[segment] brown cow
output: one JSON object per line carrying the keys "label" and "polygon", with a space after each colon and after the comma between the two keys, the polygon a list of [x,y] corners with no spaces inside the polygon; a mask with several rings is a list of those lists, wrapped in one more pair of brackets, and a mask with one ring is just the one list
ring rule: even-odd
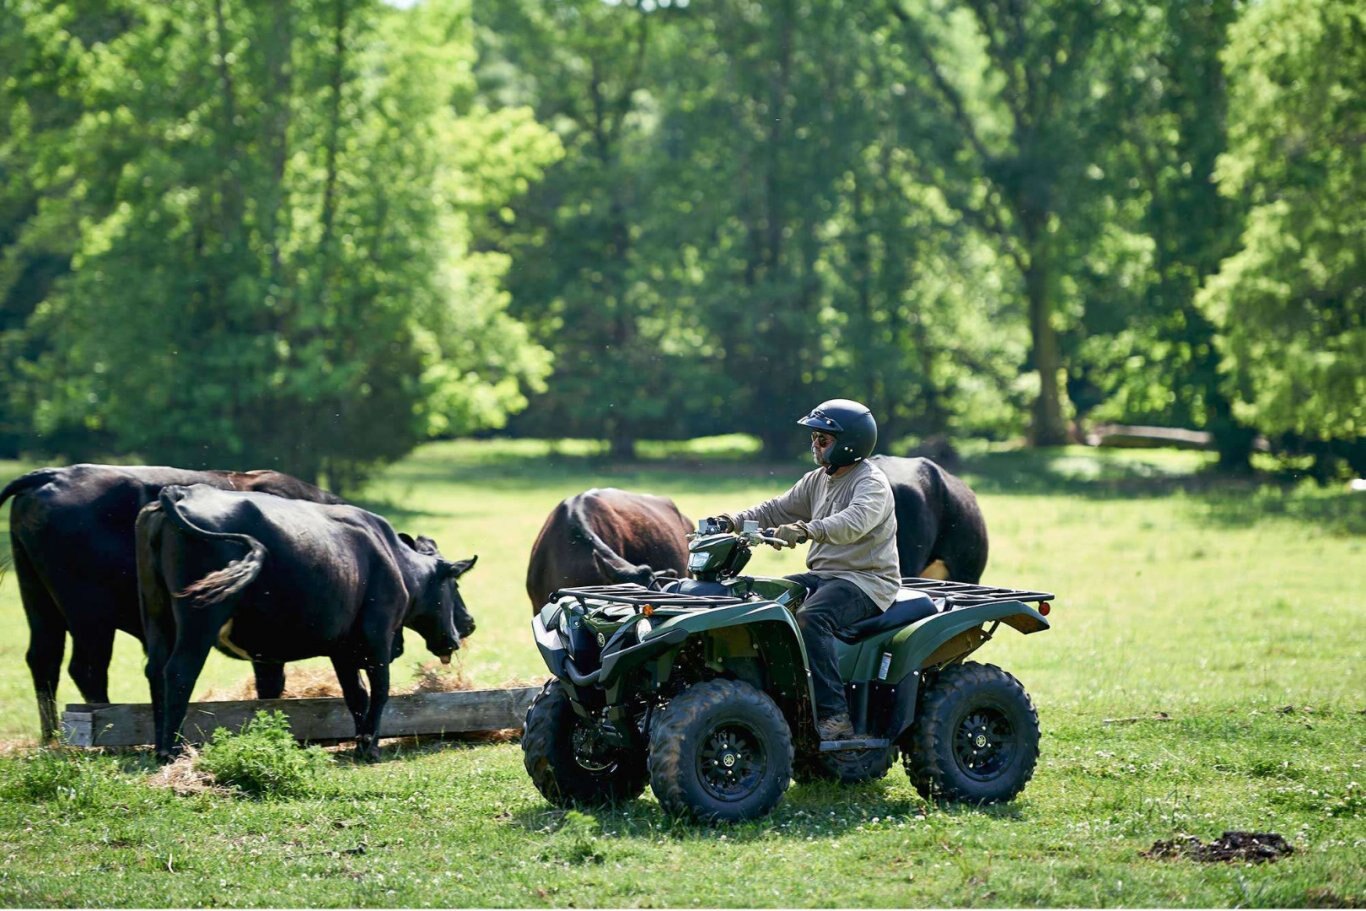
{"label": "brown cow", "polygon": [[[44,740],[52,738],[57,730],[56,694],[67,633],[72,637],[71,676],[87,703],[108,703],[108,670],[117,629],[144,640],[139,608],[133,528],[140,508],[155,500],[164,486],[203,483],[222,489],[257,491],[292,499],[338,504],[344,500],[292,476],[269,470],[242,472],[185,470],[167,467],[79,464],[66,467],[38,469],[16,479],[0,490],[0,503],[13,496],[10,515],[11,548],[22,601],[30,631],[27,661],[33,678]],[[280,663],[255,665],[258,695],[263,698],[279,697],[284,685],[284,671]]]}
{"label": "brown cow", "polygon": [[680,576],[685,576],[688,556],[686,536],[693,527],[670,498],[609,488],[595,489],[564,499],[549,515],[532,548],[527,577],[527,591],[534,611],[541,609],[553,591],[568,586],[634,582],[648,585],[655,571],[672,571]]}

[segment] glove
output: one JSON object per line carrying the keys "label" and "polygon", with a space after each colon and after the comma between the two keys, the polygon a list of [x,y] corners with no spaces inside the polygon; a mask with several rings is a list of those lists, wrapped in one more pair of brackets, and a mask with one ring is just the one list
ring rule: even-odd
{"label": "glove", "polygon": [[734,532],[735,528],[735,524],[733,519],[728,515],[723,514],[713,517],[708,517],[702,520],[704,524],[720,533]]}
{"label": "glove", "polygon": [[774,529],[774,536],[780,539],[790,546],[794,547],[799,544],[806,542],[809,537],[806,529],[801,524],[785,524]]}

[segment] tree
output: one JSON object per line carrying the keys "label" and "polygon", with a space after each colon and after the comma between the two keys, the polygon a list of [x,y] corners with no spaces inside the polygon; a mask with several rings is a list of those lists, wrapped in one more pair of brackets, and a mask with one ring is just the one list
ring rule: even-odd
{"label": "tree", "polygon": [[1244,5],[1242,0],[1214,0],[1205,3],[1138,6],[1108,54],[1110,91],[1097,161],[1100,185],[1108,198],[1103,219],[1097,220],[1083,280],[1087,311],[1067,337],[1078,412],[1095,405],[1098,416],[1123,422],[1197,427],[1210,430],[1225,470],[1247,470],[1255,431],[1235,419],[1219,370],[1221,359],[1214,342],[1215,328],[1194,300],[1201,283],[1235,247],[1244,205],[1219,193],[1213,176],[1217,157],[1226,147],[1226,85],[1219,56],[1227,41],[1227,31]]}
{"label": "tree", "polygon": [[518,258],[520,267],[510,280],[514,311],[532,326],[538,340],[555,351],[556,365],[549,390],[539,401],[533,429],[552,435],[605,435],[616,458],[631,458],[635,440],[646,427],[670,423],[670,384],[650,383],[651,395],[635,394],[644,378],[660,376],[664,301],[644,279],[650,252],[641,249],[643,223],[650,208],[648,100],[659,28],[665,27],[673,9],[594,0],[547,4],[529,1],[490,4],[480,8],[484,59],[481,69],[487,94],[513,104],[533,104],[539,121],[554,127],[567,154],[515,210],[515,216],[489,233],[491,242]]}
{"label": "tree", "polygon": [[27,329],[51,341],[51,348],[28,368],[42,396],[36,417],[41,428],[78,417],[111,433],[120,449],[185,465],[270,465],[313,479],[325,472],[334,488],[352,487],[370,467],[401,456],[428,434],[499,426],[544,376],[548,358],[507,315],[498,282],[506,260],[470,251],[470,217],[502,205],[556,156],[559,147],[520,110],[491,114],[474,105],[468,11],[463,6],[406,10],[348,0],[296,5],[204,1],[168,7],[139,1],[124,4],[132,26],[109,42],[70,45],[85,107],[53,169],[78,175],[71,195],[110,194],[109,211],[89,210],[69,277],[59,282]]}
{"label": "tree", "polygon": [[1086,173],[1097,151],[1087,129],[1106,88],[1097,73],[1103,56],[1095,50],[1120,10],[1114,3],[1071,0],[1024,4],[1007,0],[944,2],[914,15],[897,0],[889,0],[888,11],[902,26],[899,33],[907,53],[919,62],[923,75],[919,95],[938,110],[940,129],[923,140],[927,181],[938,187],[957,212],[1000,246],[1003,256],[1013,265],[1026,306],[1031,343],[1030,362],[1039,382],[1032,409],[1031,438],[1037,445],[1057,445],[1068,439],[1060,390],[1064,366],[1058,338],[1065,275],[1080,237],[1073,222],[1091,201]]}
{"label": "tree", "polygon": [[[1201,290],[1198,304],[1219,329],[1219,347],[1227,362],[1227,387],[1240,417],[1268,433],[1291,433],[1308,440],[1355,442],[1366,436],[1366,244],[1366,46],[1366,11],[1350,0],[1270,0],[1253,6],[1235,27],[1223,61],[1230,81],[1229,151],[1219,159],[1217,174],[1221,191],[1252,206],[1237,250]],[[1359,445],[1354,469],[1366,472]]]}
{"label": "tree", "polygon": [[[84,114],[84,96],[68,89],[80,75],[82,55],[72,52],[74,45],[109,41],[130,26],[126,12],[116,5],[79,1],[57,5],[17,1],[0,3],[0,455],[15,456],[32,441],[33,400],[20,365],[37,358],[46,349],[45,341],[24,328],[59,278],[69,272],[80,231],[79,209],[68,202],[76,176],[68,170],[49,167],[61,155],[72,125]],[[58,448],[84,450],[107,441],[107,437],[72,422],[47,439]],[[107,193],[93,193],[83,200],[83,209],[108,209]]]}

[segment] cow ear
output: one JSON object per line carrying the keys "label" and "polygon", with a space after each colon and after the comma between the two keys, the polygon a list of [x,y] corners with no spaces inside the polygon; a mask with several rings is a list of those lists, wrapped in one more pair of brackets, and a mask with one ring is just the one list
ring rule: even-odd
{"label": "cow ear", "polygon": [[417,550],[416,543],[412,536],[404,532],[397,532],[399,539],[407,546],[411,549]]}
{"label": "cow ear", "polygon": [[452,562],[442,560],[441,567],[442,576],[447,576],[453,579],[457,579],[465,573],[472,569],[478,559],[477,555],[466,560]]}

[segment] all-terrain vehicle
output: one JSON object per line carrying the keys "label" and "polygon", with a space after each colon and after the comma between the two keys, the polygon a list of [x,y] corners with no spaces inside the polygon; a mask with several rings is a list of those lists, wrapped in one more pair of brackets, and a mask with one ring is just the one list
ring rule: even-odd
{"label": "all-terrain vehicle", "polygon": [[808,592],[788,579],[740,576],[756,545],[784,543],[751,523],[739,532],[723,532],[703,520],[690,542],[689,579],[560,589],[532,620],[537,646],[553,676],[528,709],[522,743],[525,767],[542,795],[556,805],[597,805],[636,798],[648,781],[662,806],[672,814],[708,821],[737,821],[763,816],[777,804],[792,778],[855,781],[884,776],[900,754],[913,785],[924,797],[984,804],[1011,799],[1022,790],[1036,767],[1039,733],[1036,710],[1020,682],[998,667],[963,660],[993,636],[1002,623],[1026,634],[1048,629],[1049,593],[908,577],[891,608],[842,632],[839,659],[857,738],[822,742],[817,731],[810,673],[794,614]]}

